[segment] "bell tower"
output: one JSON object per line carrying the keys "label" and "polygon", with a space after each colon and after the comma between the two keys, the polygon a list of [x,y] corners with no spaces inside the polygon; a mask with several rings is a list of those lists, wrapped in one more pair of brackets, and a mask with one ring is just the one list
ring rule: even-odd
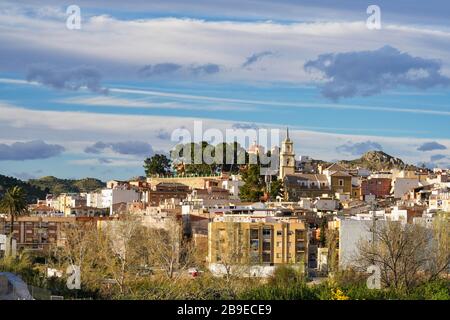
{"label": "bell tower", "polygon": [[286,139],[283,141],[280,154],[280,160],[279,177],[282,181],[287,174],[294,174],[295,172],[295,155],[293,147],[293,143],[290,139],[289,134],[289,130],[287,127]]}

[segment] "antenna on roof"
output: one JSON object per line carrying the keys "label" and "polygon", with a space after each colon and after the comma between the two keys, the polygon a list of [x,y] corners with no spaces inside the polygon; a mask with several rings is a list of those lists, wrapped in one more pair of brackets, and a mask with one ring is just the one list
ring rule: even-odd
{"label": "antenna on roof", "polygon": [[289,139],[289,128],[287,126],[287,139]]}

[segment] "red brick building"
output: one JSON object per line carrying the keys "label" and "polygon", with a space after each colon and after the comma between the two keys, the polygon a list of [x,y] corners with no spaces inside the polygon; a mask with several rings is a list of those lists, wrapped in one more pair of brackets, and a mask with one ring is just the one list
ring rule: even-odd
{"label": "red brick building", "polygon": [[[50,245],[55,244],[59,246],[63,246],[65,242],[65,238],[64,227],[77,222],[95,222],[99,220],[107,220],[111,218],[107,217],[103,218],[91,217],[72,217],[50,216],[22,216],[24,217],[19,217],[14,220],[13,233],[16,240],[18,249],[41,250],[46,250]],[[9,217],[2,217],[0,220],[0,234],[5,234],[9,236],[11,223]]]}
{"label": "red brick building", "polygon": [[188,194],[190,190],[189,186],[179,183],[171,183],[163,182],[157,184],[146,192],[146,202],[153,206],[157,206],[161,203],[172,198],[181,199],[185,199]]}
{"label": "red brick building", "polygon": [[362,181],[361,186],[362,192],[362,196],[370,195],[370,194],[374,195],[378,198],[382,198],[390,195],[391,191],[391,184],[392,180],[388,178],[370,178]]}

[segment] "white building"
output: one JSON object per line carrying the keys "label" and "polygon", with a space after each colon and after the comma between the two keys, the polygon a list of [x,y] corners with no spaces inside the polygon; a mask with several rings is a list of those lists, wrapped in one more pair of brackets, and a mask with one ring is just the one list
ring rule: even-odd
{"label": "white building", "polygon": [[319,198],[314,201],[314,206],[317,211],[332,211],[338,208],[339,201],[335,199],[328,198]]}
{"label": "white building", "polygon": [[230,195],[230,199],[234,200],[238,200],[239,198],[239,193],[240,189],[244,184],[243,180],[239,180],[237,176],[233,175],[232,175],[230,180],[226,180],[222,181],[222,185],[221,187],[228,190]]}
{"label": "white building", "polygon": [[437,211],[450,211],[450,192],[440,192],[437,190],[433,190],[429,200],[429,209]]}
{"label": "white building", "polygon": [[[361,241],[369,241],[372,239],[372,235],[371,228],[373,224],[370,220],[343,219],[339,221],[340,226],[339,229],[339,267],[344,269],[352,266],[355,264],[358,254],[358,246]],[[379,225],[381,221],[377,221],[376,224]]]}
{"label": "white building", "polygon": [[401,198],[404,194],[408,192],[412,189],[417,187],[421,185],[418,178],[396,178],[392,183],[392,187],[391,192],[394,196],[394,198]]}
{"label": "white building", "polygon": [[117,188],[113,189],[101,189],[101,208],[110,208],[110,214],[113,215],[113,205],[120,203],[129,203],[139,201],[140,197],[139,193],[133,189],[126,189]]}
{"label": "white building", "polygon": [[102,193],[100,192],[92,192],[87,194],[86,199],[87,204],[86,205],[90,207],[101,208],[102,208]]}
{"label": "white building", "polygon": [[407,210],[402,209],[401,211],[398,207],[394,207],[391,212],[390,216],[390,220],[395,221],[400,221],[403,223],[407,223]]}

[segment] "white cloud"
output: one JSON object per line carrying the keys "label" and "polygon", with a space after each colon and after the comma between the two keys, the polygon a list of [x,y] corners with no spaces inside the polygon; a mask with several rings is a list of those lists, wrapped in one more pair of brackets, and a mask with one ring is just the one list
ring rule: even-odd
{"label": "white cloud", "polygon": [[[440,59],[444,61],[444,70],[449,70],[450,52],[449,47],[450,31],[435,29],[421,29],[414,27],[383,24],[383,29],[375,32],[367,29],[364,21],[289,23],[279,23],[268,21],[241,22],[237,21],[207,21],[198,19],[160,18],[133,20],[121,20],[105,15],[84,18],[81,30],[71,31],[66,29],[63,21],[32,17],[20,13],[10,14],[0,10],[0,41],[8,44],[8,54],[20,61],[23,67],[37,59],[27,53],[38,49],[40,54],[48,57],[48,62],[55,60],[59,62],[64,61],[69,65],[75,61],[93,64],[103,71],[112,73],[119,68],[128,70],[129,75],[134,74],[145,65],[159,63],[175,63],[183,65],[213,63],[223,66],[223,71],[213,76],[214,81],[224,80],[272,81],[306,82],[312,78],[302,70],[303,63],[323,52],[344,52],[350,48],[354,50],[372,50],[388,44],[421,57]],[[241,68],[247,57],[258,52],[275,51],[278,57],[260,61],[257,68],[250,70]]]}
{"label": "white cloud", "polygon": [[145,95],[190,100],[196,100],[214,102],[234,103],[256,105],[265,105],[282,107],[324,109],[359,110],[403,113],[422,114],[427,114],[445,116],[450,116],[450,111],[435,110],[431,110],[427,108],[418,109],[414,108],[400,108],[390,107],[372,106],[356,105],[333,103],[321,103],[288,102],[261,100],[235,99],[229,98],[220,98],[208,96],[183,94],[136,89],[113,88],[109,91],[119,93],[127,93],[141,95]]}
{"label": "white cloud", "polygon": [[[158,134],[162,130],[171,134],[175,129],[184,128],[192,130],[194,121],[202,121],[204,129],[213,128],[223,131],[231,128],[235,121],[211,120],[203,120],[191,118],[133,115],[122,115],[76,112],[46,111],[31,110],[0,103],[0,134],[4,139],[19,140],[15,135],[21,134],[47,140],[64,145],[68,153],[75,155],[84,151],[82,149],[96,141],[122,141],[137,140],[149,142],[155,150],[168,150],[176,143],[169,140],[157,139]],[[383,146],[384,151],[412,163],[429,160],[429,155],[416,150],[418,145],[429,141],[429,139],[406,137],[393,137],[369,135],[356,135],[322,132],[295,128],[291,128],[290,133],[295,142],[297,154],[308,155],[320,159],[329,160],[342,157],[335,150],[337,146],[349,143],[361,143],[367,141],[376,141]],[[450,156],[450,139],[433,139],[448,148],[442,153]],[[255,123],[259,127],[284,129],[277,125],[266,123]],[[120,157],[125,161],[130,161],[133,159]],[[353,156],[345,156],[349,159]]]}
{"label": "white cloud", "polygon": [[98,166],[98,165],[110,167],[137,167],[142,166],[142,160],[119,159],[113,159],[109,158],[108,157],[107,162],[103,162],[97,158],[88,158],[90,159],[85,159],[69,160],[68,163],[70,164],[82,166]]}
{"label": "white cloud", "polygon": [[[55,101],[59,103],[84,105],[91,106],[102,106],[126,108],[167,109],[190,110],[199,110],[203,111],[207,110],[224,111],[247,111],[252,109],[248,107],[239,107],[228,105],[222,105],[205,106],[174,102],[158,102],[150,101],[140,98],[131,98],[115,97],[111,95],[108,96],[75,97],[74,97],[57,100]],[[125,92],[125,90],[119,89],[110,89],[117,92]]]}

